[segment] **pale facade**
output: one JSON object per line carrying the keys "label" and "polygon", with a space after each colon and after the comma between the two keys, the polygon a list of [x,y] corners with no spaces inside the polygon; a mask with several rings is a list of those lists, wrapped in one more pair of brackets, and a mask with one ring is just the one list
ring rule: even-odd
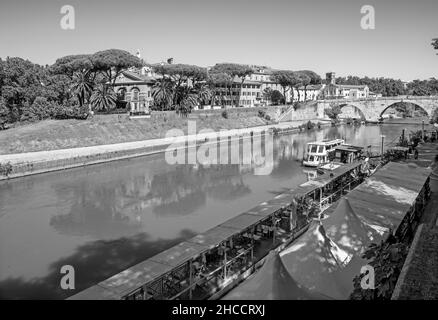
{"label": "pale facade", "polygon": [[231,87],[217,87],[215,94],[215,105],[223,105],[231,107],[235,106],[238,102],[239,107],[253,107],[261,105],[261,84],[258,82],[249,80],[245,80],[243,84],[240,79],[235,78]]}
{"label": "pale facade", "polygon": [[127,103],[127,110],[130,116],[146,116],[150,115],[150,108],[153,104],[152,91],[152,87],[155,82],[155,78],[149,75],[146,71],[142,69],[137,72],[133,70],[129,71],[124,71],[116,80],[114,86],[114,90],[118,96],[118,99]]}
{"label": "pale facade", "polygon": [[368,98],[370,91],[368,85],[346,85],[336,84],[335,79],[335,72],[330,72],[326,74],[326,85],[320,94],[323,99],[355,99]]}

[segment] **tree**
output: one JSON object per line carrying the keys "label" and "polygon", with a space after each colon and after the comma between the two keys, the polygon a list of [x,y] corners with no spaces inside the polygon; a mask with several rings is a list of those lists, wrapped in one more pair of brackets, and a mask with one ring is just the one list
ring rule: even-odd
{"label": "tree", "polygon": [[382,96],[393,96],[402,95],[406,94],[405,84],[399,79],[397,80],[389,78],[367,78],[369,77],[360,78],[356,76],[349,76],[346,78],[337,78],[336,80],[338,84],[357,85],[367,85],[372,92],[382,94]]}
{"label": "tree", "polygon": [[438,38],[435,38],[431,41],[433,41],[432,43],[432,47],[433,46],[435,50],[438,50]]}
{"label": "tree", "polygon": [[263,98],[267,103],[272,102],[272,98],[271,100],[273,90],[269,87],[268,87],[263,90],[262,95]]}
{"label": "tree", "polygon": [[307,86],[310,85],[316,85],[321,83],[322,81],[321,77],[319,75],[312,71],[308,70],[303,70],[296,72],[300,75],[301,75],[302,84],[304,87],[304,101],[308,100],[307,99]]}
{"label": "tree", "polygon": [[285,103],[285,97],[277,90],[273,90],[271,94],[271,101],[272,101],[274,105],[276,105],[280,104]]}
{"label": "tree", "polygon": [[4,99],[0,95],[0,130],[6,129],[5,128],[6,124],[10,121],[9,116],[9,110],[6,104]]}
{"label": "tree", "polygon": [[194,92],[195,90],[197,96],[197,100],[200,105],[204,105],[208,103],[208,101],[211,101],[213,92],[212,91],[210,86],[206,83],[196,83],[194,86]]}
{"label": "tree", "polygon": [[[234,80],[236,77],[240,79],[241,83],[240,88],[242,89],[246,77],[254,72],[254,70],[250,67],[246,65],[231,63],[217,63],[210,71],[213,73],[223,73],[227,74]],[[239,105],[242,90],[239,90],[238,99],[237,97],[236,103],[237,108]]]}
{"label": "tree", "polygon": [[209,85],[211,92],[212,100],[211,102],[212,106],[215,105],[215,100],[218,92],[221,93],[220,97],[221,101],[220,102],[223,107],[225,101],[225,97],[222,93],[225,93],[231,100],[231,93],[232,77],[228,74],[224,72],[210,72],[207,80],[207,84]]}
{"label": "tree", "polygon": [[163,79],[168,79],[165,81],[169,86],[169,82],[171,83],[173,88],[172,93],[172,101],[173,105],[178,105],[181,100],[180,94],[185,90],[179,90],[185,87],[192,87],[196,85],[199,81],[204,81],[207,77],[207,72],[206,68],[199,67],[199,66],[183,64],[165,64],[163,65],[158,65],[153,67],[154,71],[162,76]]}
{"label": "tree", "polygon": [[327,116],[332,120],[335,122],[337,122],[338,121],[338,117],[341,112],[341,108],[339,105],[335,104],[330,104],[330,107],[325,109],[324,111]]}
{"label": "tree", "polygon": [[61,74],[69,76],[71,79],[78,72],[84,73],[94,69],[94,67],[89,54],[80,54],[76,55],[70,55],[62,57],[56,60],[54,64],[50,66],[50,71],[54,74]]}
{"label": "tree", "polygon": [[55,75],[62,75],[70,78],[70,88],[77,98],[80,107],[87,104],[96,84],[96,80],[99,71],[95,68],[91,59],[91,55],[85,54],[81,54],[77,55],[70,55],[57,59],[54,64],[50,67],[50,71]]}
{"label": "tree", "polygon": [[173,83],[171,79],[166,78],[162,78],[157,80],[155,84],[153,85],[152,90],[152,96],[155,102],[159,106],[161,106],[161,110],[169,110],[172,105],[174,93],[174,87]]}
{"label": "tree", "polygon": [[432,114],[431,119],[431,123],[438,123],[438,108],[435,108]]}
{"label": "tree", "polygon": [[95,53],[88,57],[92,64],[92,68],[90,70],[99,72],[103,74],[108,82],[113,85],[118,77],[122,71],[127,69],[133,67],[139,68],[143,66],[143,62],[137,57],[126,51],[118,49],[107,49],[109,50],[100,51]]}
{"label": "tree", "polygon": [[52,101],[57,99],[56,94],[48,85],[48,80],[49,76],[47,68],[41,66],[20,58],[8,58],[5,60],[0,60],[0,81],[2,85],[0,87],[0,95],[3,99],[4,103],[3,110],[3,114],[8,109],[8,122],[20,121],[23,114],[28,112],[37,97],[45,97],[47,100]]}
{"label": "tree", "polygon": [[[282,86],[284,99],[285,98],[286,99],[286,95],[289,90],[295,85],[298,83],[299,79],[297,74],[292,71],[286,70],[278,70],[273,72],[271,76],[271,80],[279,84]],[[293,89],[292,91],[292,102],[293,100]],[[288,103],[287,102],[285,99],[285,103]]]}
{"label": "tree", "polygon": [[100,83],[97,87],[93,92],[90,99],[91,104],[94,110],[105,110],[107,112],[115,108],[117,97],[112,87],[107,85],[106,83]]}
{"label": "tree", "polygon": [[73,82],[71,88],[72,90],[76,95],[78,99],[80,107],[81,105],[82,107],[91,95],[93,91],[95,85],[93,81],[91,80],[89,71],[84,73],[80,72],[81,73],[76,73],[73,77]]}

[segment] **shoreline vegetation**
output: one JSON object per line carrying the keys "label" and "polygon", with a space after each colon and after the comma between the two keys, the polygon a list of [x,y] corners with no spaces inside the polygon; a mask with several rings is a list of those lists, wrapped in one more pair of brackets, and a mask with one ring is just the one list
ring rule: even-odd
{"label": "shoreline vegetation", "polygon": [[[169,114],[158,114],[155,120],[149,119],[141,119],[129,120],[125,117],[116,115],[97,116],[90,120],[48,120],[35,124],[10,129],[0,136],[0,180],[15,178],[41,173],[124,159],[148,155],[163,152],[171,142],[173,138],[164,138],[168,129],[181,129],[187,134],[187,121],[196,121],[196,127],[198,134],[201,129],[211,128],[216,132],[227,130],[224,134],[235,138],[255,132],[268,132],[271,128],[274,132],[308,130],[325,124],[330,126],[330,121],[312,119],[300,120],[288,122],[274,123],[257,115],[259,110],[251,108],[255,110],[228,110],[229,117],[225,119],[220,112],[207,115],[200,113],[192,117],[176,117]],[[189,135],[187,140],[192,141],[196,139],[203,141],[204,136],[199,134],[195,137]],[[8,145],[8,141],[15,141],[15,145],[9,145],[9,149],[4,149]]]}
{"label": "shoreline vegetation", "polygon": [[0,155],[29,152],[44,151],[71,148],[94,146],[163,138],[170,129],[180,129],[187,133],[187,120],[196,121],[198,130],[205,129],[211,129],[217,131],[223,129],[227,130],[261,126],[275,123],[259,116],[257,112],[263,108],[239,109],[227,109],[227,119],[220,115],[224,110],[216,110],[208,112],[201,110],[186,117],[177,116],[173,111],[163,112],[152,112],[152,119],[131,119],[125,114],[96,115],[86,120],[77,120],[73,119],[63,120],[45,120],[35,123],[17,126],[0,132]]}

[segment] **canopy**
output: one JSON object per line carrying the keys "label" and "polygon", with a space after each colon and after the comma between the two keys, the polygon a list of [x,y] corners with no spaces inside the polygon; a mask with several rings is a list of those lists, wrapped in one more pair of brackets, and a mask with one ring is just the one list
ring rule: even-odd
{"label": "canopy", "polygon": [[311,291],[305,288],[294,280],[287,271],[277,252],[271,251],[268,255],[264,264],[261,269],[239,286],[226,295],[223,299],[228,300],[239,300],[243,299],[256,300],[307,300],[326,299],[327,297]]}
{"label": "canopy", "polygon": [[327,236],[324,226],[318,221],[314,220],[305,234],[280,253],[281,258],[289,274],[298,282],[305,287],[335,299],[345,299],[348,294],[346,288],[341,285],[345,282],[339,280],[340,273],[338,272],[351,260],[352,256],[349,252],[341,248]]}

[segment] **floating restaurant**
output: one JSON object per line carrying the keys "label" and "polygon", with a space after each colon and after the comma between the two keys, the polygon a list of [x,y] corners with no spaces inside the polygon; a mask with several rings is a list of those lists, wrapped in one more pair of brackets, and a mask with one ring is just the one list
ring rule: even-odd
{"label": "floating restaurant", "polygon": [[[361,255],[370,244],[384,241],[391,235],[400,241],[409,243],[413,236],[417,225],[421,217],[430,193],[429,186],[429,178],[430,170],[411,164],[390,162],[335,204],[324,211],[324,216],[320,220],[314,219],[305,233],[279,253],[275,253],[256,274],[228,293],[223,299],[274,299],[284,297],[288,299],[313,299],[317,297],[325,299],[348,299],[353,290],[353,278],[361,273],[361,268],[370,262]],[[281,285],[285,281],[291,284],[287,287]],[[278,272],[283,272],[283,277],[278,277]],[[270,292],[270,288],[276,287],[276,291]],[[262,282],[265,286],[261,287]]]}
{"label": "floating restaurant", "polygon": [[296,189],[280,194],[270,201],[264,202],[250,210],[226,221],[215,227],[156,255],[93,286],[69,298],[74,299],[213,299],[219,298],[257,270],[263,263],[265,258],[272,249],[280,251],[306,231],[312,218],[312,207],[318,212],[341,197],[363,181],[362,164],[358,162],[350,164],[334,166],[318,177],[301,185]]}

